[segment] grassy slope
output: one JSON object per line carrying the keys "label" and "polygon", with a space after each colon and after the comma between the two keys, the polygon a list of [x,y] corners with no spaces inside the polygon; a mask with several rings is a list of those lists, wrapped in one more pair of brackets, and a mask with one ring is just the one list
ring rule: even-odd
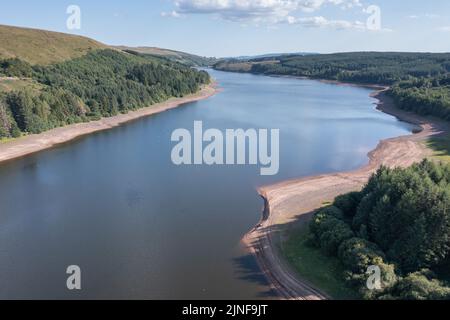
{"label": "grassy slope", "polygon": [[299,228],[293,228],[286,231],[286,240],[282,242],[281,251],[283,256],[302,278],[324,291],[334,299],[342,300],[353,299],[359,299],[360,297],[357,292],[347,287],[343,278],[344,269],[340,261],[336,258],[325,256],[319,249],[309,246],[307,242],[309,231],[307,225]]}
{"label": "grassy slope", "polygon": [[426,144],[432,149],[434,150],[433,158],[439,161],[450,163],[450,133],[446,133],[446,134],[433,137],[429,139],[428,140]]}
{"label": "grassy slope", "polygon": [[[0,59],[17,57],[32,64],[46,65],[80,57],[92,50],[110,48],[109,46],[88,38],[80,36],[56,32],[34,29],[0,25]],[[114,47],[117,49],[134,51],[166,58],[173,61],[194,66],[209,66],[217,61],[213,58],[208,58],[172,50],[149,47]]]}
{"label": "grassy slope", "polygon": [[10,92],[16,90],[20,90],[26,88],[27,88],[33,91],[38,91],[42,89],[42,85],[33,80],[29,79],[7,78],[1,78],[0,76],[0,93],[3,92]]}
{"label": "grassy slope", "polygon": [[62,61],[82,56],[91,50],[106,48],[107,46],[91,39],[79,36],[41,30],[0,25],[0,59],[17,57],[32,64],[40,64],[45,65]]}
{"label": "grassy slope", "polygon": [[170,60],[181,63],[194,66],[210,66],[216,62],[216,58],[209,58],[172,50],[153,47],[135,47],[117,46],[116,49],[134,51],[139,53],[153,55],[157,56],[164,57]]}

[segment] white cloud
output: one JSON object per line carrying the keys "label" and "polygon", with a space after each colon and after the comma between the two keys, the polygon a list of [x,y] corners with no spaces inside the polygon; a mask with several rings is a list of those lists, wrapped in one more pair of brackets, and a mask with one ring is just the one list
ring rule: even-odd
{"label": "white cloud", "polygon": [[438,31],[446,32],[450,32],[450,26],[446,26],[438,28]]}
{"label": "white cloud", "polygon": [[[265,25],[271,28],[281,24],[299,25],[303,27],[318,28],[329,28],[341,30],[369,30],[365,22],[357,21],[349,21],[342,19],[329,19],[320,15],[312,16],[307,15],[315,13],[326,6],[332,6],[346,10],[352,10],[356,8],[360,8],[358,12],[363,12],[362,19],[366,19],[373,11],[368,12],[361,2],[361,0],[173,0],[176,8],[172,12],[162,13],[162,16],[169,17],[179,17],[194,14],[203,14],[229,21],[234,21],[246,26],[251,24],[259,26]],[[383,28],[375,31],[389,32],[393,30]]]}
{"label": "white cloud", "polygon": [[182,16],[178,13],[179,12],[174,11],[170,11],[172,12],[162,12],[161,15],[163,17],[169,17],[178,18]]}
{"label": "white cloud", "polygon": [[302,18],[293,18],[295,14],[302,13],[310,13],[315,12],[327,5],[339,7],[343,9],[350,9],[363,6],[359,0],[174,0],[176,10],[169,14],[164,13],[164,16],[176,16],[194,14],[208,14],[216,16],[226,20],[244,23],[265,24],[269,25],[283,23],[292,23],[293,19],[297,19],[296,24],[310,24],[320,26],[324,25],[340,27],[340,26],[355,25],[357,22],[348,22],[341,20],[324,22],[320,17],[303,18],[305,22],[302,23]]}
{"label": "white cloud", "polygon": [[288,24],[297,24],[306,27],[317,27],[321,28],[328,27],[335,29],[340,29],[342,30],[347,29],[351,29],[366,30],[366,24],[359,21],[352,22],[344,20],[329,20],[322,16],[314,16],[316,17],[297,18],[289,17]]}
{"label": "white cloud", "polygon": [[432,19],[438,18],[441,16],[437,14],[432,14],[428,13],[424,15],[426,16],[424,17]]}
{"label": "white cloud", "polygon": [[361,4],[360,0],[355,0],[351,1],[347,1],[340,7],[343,9],[351,9],[355,7],[362,7],[362,2]]}
{"label": "white cloud", "polygon": [[429,13],[425,13],[425,14],[418,15],[412,14],[414,15],[409,15],[408,18],[413,19],[427,18],[428,19],[435,19],[440,17],[440,15],[436,14]]}

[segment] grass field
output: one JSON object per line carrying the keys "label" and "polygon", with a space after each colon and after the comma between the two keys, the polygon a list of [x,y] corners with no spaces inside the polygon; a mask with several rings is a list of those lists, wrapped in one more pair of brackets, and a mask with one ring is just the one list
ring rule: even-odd
{"label": "grass field", "polygon": [[444,135],[442,135],[428,139],[427,144],[430,148],[434,150],[434,153],[433,158],[437,160],[445,162],[450,163],[450,133]]}
{"label": "grass field", "polygon": [[20,90],[26,88],[30,90],[37,91],[41,90],[43,86],[35,81],[28,79],[8,78],[4,78],[0,77],[0,93],[5,92],[10,92],[16,90]]}
{"label": "grass field", "polygon": [[6,143],[14,140],[18,138],[0,138],[0,144],[2,143]]}
{"label": "grass field", "polygon": [[340,262],[337,258],[325,256],[319,249],[309,246],[307,243],[309,232],[307,225],[303,227],[287,231],[286,241],[282,244],[281,252],[285,258],[297,272],[299,276],[325,292],[333,298],[338,300],[359,299],[360,297],[357,292],[347,287],[343,278],[344,269]]}
{"label": "grass field", "polygon": [[210,66],[216,62],[216,58],[209,58],[172,50],[153,47],[135,47],[117,46],[116,49],[123,50],[127,50],[134,51],[139,53],[152,55],[157,56],[164,57],[172,61],[192,66]]}
{"label": "grass field", "polygon": [[32,64],[39,64],[46,65],[79,57],[84,55],[91,50],[106,48],[107,46],[91,39],[79,36],[61,33],[32,29],[15,27],[0,25],[0,59],[17,57]]}

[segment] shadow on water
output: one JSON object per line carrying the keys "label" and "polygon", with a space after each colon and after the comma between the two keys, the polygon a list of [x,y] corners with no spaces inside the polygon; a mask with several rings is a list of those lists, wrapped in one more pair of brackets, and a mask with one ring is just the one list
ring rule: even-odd
{"label": "shadow on water", "polygon": [[258,266],[256,260],[251,254],[247,254],[242,256],[238,257],[232,259],[235,269],[235,273],[240,280],[248,281],[269,289],[268,290],[259,292],[258,295],[259,298],[264,298],[273,299],[278,297],[277,293],[271,289],[268,282]]}

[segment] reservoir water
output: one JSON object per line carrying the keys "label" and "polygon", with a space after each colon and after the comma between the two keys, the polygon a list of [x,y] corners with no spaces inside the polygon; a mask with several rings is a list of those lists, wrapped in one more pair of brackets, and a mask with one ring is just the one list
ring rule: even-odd
{"label": "reservoir water", "polygon": [[[97,133],[37,154],[0,165],[0,298],[127,299],[242,299],[267,298],[273,296],[252,257],[241,248],[240,239],[260,218],[263,203],[256,191],[257,186],[287,179],[358,168],[368,162],[367,154],[382,139],[411,133],[411,126],[376,110],[369,89],[331,84],[314,81],[209,71],[223,90],[214,97],[133,122],[111,130]],[[195,120],[202,120],[205,128],[230,129],[280,129],[280,170],[278,175],[261,177],[258,166],[176,166],[171,163],[171,133],[178,128],[192,128]],[[82,270],[82,291],[68,291],[66,287],[66,267],[77,264]]]}

